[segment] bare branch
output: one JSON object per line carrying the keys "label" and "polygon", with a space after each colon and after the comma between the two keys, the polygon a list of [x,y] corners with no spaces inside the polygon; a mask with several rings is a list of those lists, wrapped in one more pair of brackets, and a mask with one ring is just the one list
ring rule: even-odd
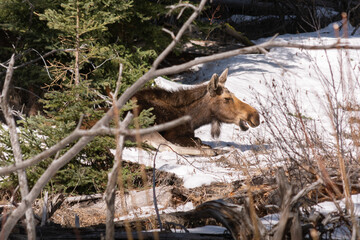
{"label": "bare branch", "polygon": [[45,61],[44,60],[46,57],[58,52],[72,52],[76,50],[77,49],[56,49],[44,54],[45,55],[42,55],[35,50],[36,49],[30,49],[35,51],[41,56],[37,58],[25,63],[19,65],[14,67],[14,69],[17,69],[31,64],[36,62],[40,60],[41,60]]}
{"label": "bare branch", "polygon": [[165,28],[162,28],[162,32],[163,31],[169,34],[172,38],[173,39],[175,39],[175,36],[173,32]]}
{"label": "bare branch", "polygon": [[67,137],[62,140],[55,145],[50,148],[31,158],[18,164],[0,168],[0,175],[4,175],[9,174],[19,169],[23,169],[36,164],[42,160],[50,157],[65,147],[69,144],[75,141],[79,138],[83,136],[111,135],[120,134],[130,136],[134,136],[139,133],[141,135],[145,135],[154,132],[163,131],[174,127],[182,124],[190,120],[190,116],[184,116],[184,117],[174,120],[170,122],[150,127],[145,129],[135,130],[131,130],[123,128],[117,129],[112,128],[108,128],[103,125],[91,130],[84,130],[78,129],[73,132]]}
{"label": "bare branch", "polygon": [[[96,66],[91,62],[90,62],[94,69],[97,69],[104,65],[105,63],[112,60],[116,58],[117,57],[113,57],[109,58],[103,61],[103,62]],[[81,47],[80,48],[81,50]]]}
{"label": "bare branch", "polygon": [[113,99],[116,99],[120,91],[122,76],[123,69],[123,65],[121,62],[119,65],[119,71],[118,80],[117,80],[115,92],[113,96]]}
{"label": "bare branch", "polygon": [[[116,137],[117,146],[116,147],[115,161],[112,169],[110,173],[109,172],[107,187],[104,195],[104,199],[106,203],[107,207],[106,214],[106,239],[110,240],[114,239],[114,228],[115,206],[115,195],[118,176],[121,168],[122,156],[123,147],[125,138],[124,135],[117,134]],[[132,114],[127,114],[126,118],[118,128],[122,128],[125,129],[129,125],[131,120],[133,116]]]}
{"label": "bare branch", "polygon": [[167,130],[185,123],[191,120],[191,116],[184,116],[182,117],[177,119],[166,123],[157,125],[143,129],[134,129],[130,130],[125,128],[118,128],[120,129],[112,128],[108,128],[104,126],[100,127],[96,129],[86,130],[78,130],[77,133],[82,136],[88,136],[109,135],[115,135],[119,134],[129,136],[136,136],[137,134],[144,135],[149,134],[154,132],[158,132]]}
{"label": "bare branch", "polygon": [[[9,102],[9,91],[14,69],[15,58],[15,54],[13,54],[9,63],[7,70],[4,84],[0,102],[1,102],[1,107],[6,121],[9,129],[10,139],[14,157],[16,164],[21,163],[23,159],[22,158],[22,154],[20,145],[19,138],[16,128],[15,120],[14,120]],[[26,212],[26,227],[28,235],[28,239],[36,239],[36,234],[35,227],[33,211],[30,207]],[[22,170],[18,170],[18,176],[21,195],[24,199],[29,192],[27,179],[25,170],[21,169]]]}
{"label": "bare branch", "polygon": [[81,136],[76,132],[72,132],[70,135],[60,141],[55,145],[50,148],[27,160],[10,166],[0,168],[0,175],[5,175],[13,172],[19,169],[21,169],[34,165],[38,163],[42,160],[52,156],[65,147],[79,138]]}
{"label": "bare branch", "polygon": [[153,162],[153,177],[152,181],[153,189],[153,201],[156,214],[158,223],[159,225],[160,231],[163,231],[163,227],[161,219],[157,202],[156,193],[156,161],[157,155],[159,151],[159,148],[158,148],[155,154]]}
{"label": "bare branch", "polygon": [[314,190],[318,188],[319,186],[324,184],[324,182],[320,177],[317,181],[307,186],[297,193],[291,200],[290,205],[293,206],[299,201],[299,199],[309,193],[309,192]]}
{"label": "bare branch", "polygon": [[48,191],[45,191],[44,195],[44,199],[42,213],[42,217],[40,226],[44,226],[45,225],[47,220],[48,206]]}
{"label": "bare branch", "polygon": [[2,105],[5,108],[3,109],[7,109],[7,106],[9,94],[10,85],[14,69],[15,57],[14,53],[11,57],[9,64],[9,65],[7,68],[7,70],[4,85],[3,84],[3,89],[1,97]]}
{"label": "bare branch", "polygon": [[170,9],[169,13],[170,13],[176,9],[179,8],[187,9],[185,8],[192,8],[195,12],[197,9],[197,7],[191,4],[185,3],[181,3],[179,4],[173,5],[166,7]]}
{"label": "bare branch", "polygon": [[172,50],[180,39],[186,30],[190,25],[197,17],[203,8],[206,2],[206,0],[202,0],[199,5],[198,7],[194,8],[194,12],[192,14],[187,20],[182,27],[181,27],[176,36],[173,40],[167,47],[159,56],[154,62],[152,67],[156,69],[160,63]]}
{"label": "bare branch", "polygon": [[180,8],[181,8],[180,12],[177,17],[177,19],[179,19],[185,10],[185,9],[190,8],[192,8],[195,12],[197,9],[197,7],[191,4],[185,3],[178,3],[180,4],[173,5],[166,7],[170,9],[168,13],[169,16],[175,9]]}
{"label": "bare branch", "polygon": [[313,50],[318,50],[341,49],[360,49],[360,45],[350,45],[346,42],[339,42],[337,41],[331,44],[319,45],[312,45],[302,44],[290,42],[276,41],[271,40],[266,42],[256,45],[238,49],[216,54],[210,56],[200,57],[186,63],[165,68],[160,69],[152,72],[152,77],[155,77],[163,75],[174,74],[182,72],[196,65],[214,61],[236,56],[238,55],[245,54],[257,53],[263,49],[267,49],[283,47],[284,48],[295,48]]}

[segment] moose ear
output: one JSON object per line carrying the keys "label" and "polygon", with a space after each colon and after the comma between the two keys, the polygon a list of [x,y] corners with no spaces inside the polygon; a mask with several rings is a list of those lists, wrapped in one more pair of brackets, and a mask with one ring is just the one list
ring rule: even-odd
{"label": "moose ear", "polygon": [[214,73],[209,83],[208,84],[208,90],[210,94],[211,97],[215,97],[216,95],[217,90],[219,86],[219,76],[215,73]]}
{"label": "moose ear", "polygon": [[226,68],[222,73],[219,78],[219,82],[222,84],[224,84],[226,82],[228,74],[228,68]]}

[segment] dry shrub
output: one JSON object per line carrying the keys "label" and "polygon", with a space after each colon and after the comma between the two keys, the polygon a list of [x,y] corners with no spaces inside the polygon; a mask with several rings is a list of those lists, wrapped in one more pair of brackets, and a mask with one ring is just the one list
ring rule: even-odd
{"label": "dry shrub", "polygon": [[[345,209],[338,209],[337,215],[346,222],[350,232],[358,235],[357,222],[350,194],[359,193],[358,181],[360,168],[359,163],[360,101],[358,97],[360,90],[359,63],[353,60],[354,54],[345,49],[340,50],[322,50],[326,65],[322,65],[310,57],[312,64],[310,71],[314,80],[320,87],[314,96],[310,97],[311,92],[306,92],[294,85],[293,78],[297,77],[288,72],[277,78],[265,80],[266,96],[254,90],[267,134],[270,138],[263,141],[273,147],[263,150],[268,153],[260,156],[265,157],[268,165],[276,166],[281,165],[285,167],[289,179],[299,190],[320,178],[324,179],[325,186],[317,191],[310,194],[308,198],[314,201],[309,204],[314,205],[320,200],[335,200],[345,198]],[[316,105],[314,98],[319,102],[318,111],[309,112],[308,107]],[[255,158],[260,158],[258,153],[254,152]],[[303,211],[310,210],[304,207]]]}

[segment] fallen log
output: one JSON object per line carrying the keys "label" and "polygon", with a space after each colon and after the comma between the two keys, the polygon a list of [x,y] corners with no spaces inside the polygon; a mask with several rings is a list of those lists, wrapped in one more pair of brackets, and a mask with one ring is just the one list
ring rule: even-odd
{"label": "fallen log", "polygon": [[231,234],[234,239],[253,239],[257,231],[260,235],[260,239],[264,237],[266,233],[266,230],[259,218],[255,215],[255,219],[252,219],[250,213],[249,202],[247,201],[241,206],[229,203],[222,200],[215,200],[217,201],[212,201],[202,204],[195,209],[193,213],[200,218],[213,218],[221,223],[229,230]]}

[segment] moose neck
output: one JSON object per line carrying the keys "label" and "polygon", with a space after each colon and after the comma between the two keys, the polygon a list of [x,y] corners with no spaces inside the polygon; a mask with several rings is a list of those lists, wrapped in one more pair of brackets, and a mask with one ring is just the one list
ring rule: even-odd
{"label": "moose neck", "polygon": [[198,98],[193,98],[191,103],[185,107],[185,115],[190,115],[192,119],[191,120],[192,125],[193,129],[195,129],[203,125],[211,123],[212,119],[211,111],[209,106],[210,100],[210,96],[207,91],[207,86],[205,85],[200,87],[196,89],[188,90],[191,96],[195,93],[190,91],[194,90],[199,93]]}

